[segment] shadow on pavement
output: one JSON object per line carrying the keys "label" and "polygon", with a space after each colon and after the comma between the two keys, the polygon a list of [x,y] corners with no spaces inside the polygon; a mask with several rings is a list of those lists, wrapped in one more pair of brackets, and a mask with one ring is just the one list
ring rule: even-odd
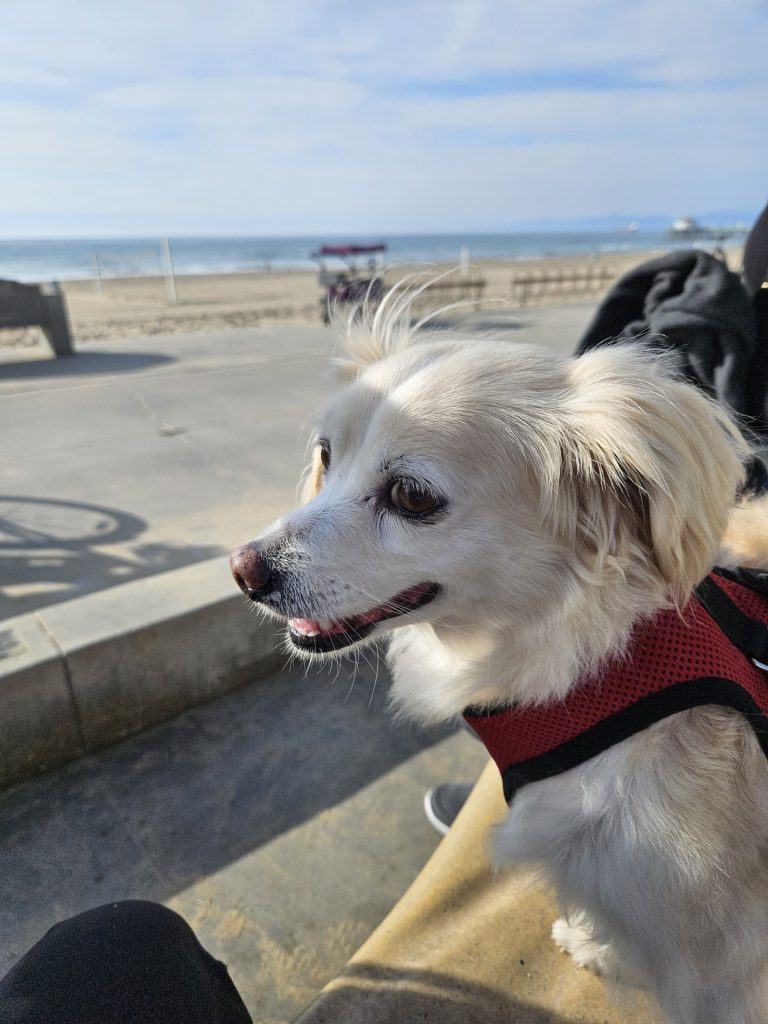
{"label": "shadow on pavement", "polygon": [[57,359],[53,358],[3,362],[0,358],[0,380],[59,377],[64,378],[76,376],[96,374],[112,374],[140,370],[177,361],[172,357],[155,353],[137,352],[117,352],[79,351],[72,357]]}
{"label": "shadow on pavement", "polygon": [[[498,334],[504,332],[518,332],[529,325],[515,316],[502,314],[494,315],[487,314],[479,317],[443,316],[437,316],[429,320],[422,325],[422,329],[427,332],[478,333],[489,335]],[[413,321],[418,323],[418,317]]]}
{"label": "shadow on pavement", "polygon": [[148,524],[137,516],[115,509],[83,503],[0,494],[0,620],[145,576],[181,567],[223,553],[219,547],[163,544],[137,544],[131,547],[129,558],[102,550],[108,545],[133,540],[146,530]]}
{"label": "shadow on pavement", "polygon": [[[383,664],[379,672],[362,662],[351,685],[349,667],[335,680],[336,666],[330,672],[298,667],[239,690],[49,775],[20,784],[0,794],[0,878],[3,897],[0,901],[0,976],[54,921],[111,900],[141,898],[162,901],[337,804],[448,734],[449,730],[418,731],[395,722],[385,707],[388,682]],[[353,840],[376,850],[381,827],[388,827],[385,809],[372,806]],[[274,900],[280,901],[279,886],[312,886],[312,848],[297,878],[280,881]]]}

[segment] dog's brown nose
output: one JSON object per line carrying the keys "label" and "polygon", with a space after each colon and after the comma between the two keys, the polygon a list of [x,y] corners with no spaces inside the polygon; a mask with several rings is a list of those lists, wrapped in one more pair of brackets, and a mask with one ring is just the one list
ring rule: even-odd
{"label": "dog's brown nose", "polygon": [[268,562],[255,543],[252,542],[235,550],[230,557],[230,567],[235,581],[241,590],[251,599],[256,600],[269,590],[272,586],[272,572]]}

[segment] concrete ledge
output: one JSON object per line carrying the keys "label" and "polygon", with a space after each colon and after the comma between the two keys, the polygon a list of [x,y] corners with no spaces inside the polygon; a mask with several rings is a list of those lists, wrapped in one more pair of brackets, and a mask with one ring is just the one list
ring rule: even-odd
{"label": "concrete ledge", "polygon": [[61,764],[170,717],[184,709],[205,702],[245,682],[275,670],[281,663],[276,628],[262,622],[235,588],[223,556],[181,569],[142,579],[0,623],[0,787]]}
{"label": "concrete ledge", "polygon": [[85,752],[64,664],[59,650],[40,622],[31,614],[4,621],[0,626],[0,787],[20,777],[48,769]]}

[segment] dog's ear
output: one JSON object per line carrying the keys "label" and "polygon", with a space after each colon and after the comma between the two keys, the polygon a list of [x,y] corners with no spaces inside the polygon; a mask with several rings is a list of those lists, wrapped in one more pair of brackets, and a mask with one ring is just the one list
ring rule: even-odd
{"label": "dog's ear", "polygon": [[672,598],[682,603],[713,565],[744,475],[743,463],[749,453],[745,440],[723,409],[690,384],[679,379],[670,360],[639,345],[600,348],[571,361],[572,391],[566,402],[566,423],[561,443],[564,479],[570,482],[579,541],[597,557],[609,557],[633,545],[649,554]]}

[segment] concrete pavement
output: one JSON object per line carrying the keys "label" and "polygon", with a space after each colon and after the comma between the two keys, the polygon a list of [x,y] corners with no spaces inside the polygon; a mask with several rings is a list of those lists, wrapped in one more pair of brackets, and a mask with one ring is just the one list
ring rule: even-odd
{"label": "concrete pavement", "polygon": [[484,749],[466,734],[424,733],[395,722],[385,709],[387,684],[385,669],[361,661],[359,666],[307,672],[302,668],[267,677],[52,774],[17,785],[0,796],[0,977],[55,922],[95,905],[137,897],[165,902],[184,915],[212,954],[226,961],[257,1024],[289,1022],[341,967],[399,898],[439,842],[421,810],[425,789],[447,778],[474,779],[486,760]]}

